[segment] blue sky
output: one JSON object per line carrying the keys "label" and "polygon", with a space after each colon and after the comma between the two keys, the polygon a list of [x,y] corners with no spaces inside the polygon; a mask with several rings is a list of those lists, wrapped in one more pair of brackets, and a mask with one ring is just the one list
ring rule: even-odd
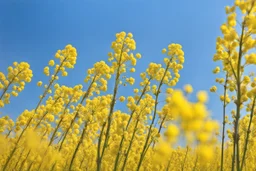
{"label": "blue sky", "polygon": [[[212,74],[212,69],[217,65],[212,60],[215,50],[215,43],[217,36],[222,35],[219,28],[225,20],[225,6],[233,4],[233,0],[198,0],[194,1],[188,0],[99,0],[74,0],[70,1],[64,0],[0,0],[0,71],[5,72],[7,67],[15,61],[19,62],[24,61],[29,62],[34,73],[33,81],[25,87],[25,90],[17,97],[11,99],[11,104],[0,110],[3,114],[7,114],[15,119],[25,108],[30,109],[35,108],[39,95],[44,91],[36,86],[37,81],[41,80],[45,81],[46,77],[43,74],[43,69],[47,64],[49,60],[53,58],[56,51],[63,48],[69,43],[76,47],[78,52],[78,59],[74,70],[69,71],[69,77],[62,79],[62,83],[69,85],[82,83],[87,69],[92,67],[95,62],[102,60],[107,60],[107,54],[110,50],[111,43],[115,38],[115,34],[121,31],[132,32],[137,43],[137,48],[136,52],[140,52],[143,57],[138,61],[136,69],[138,73],[144,71],[150,62],[161,62],[164,56],[161,53],[161,49],[172,43],[178,43],[182,45],[185,53],[185,61],[184,68],[181,72],[181,78],[176,88],[182,88],[184,84],[189,83],[193,85],[195,91],[202,90],[208,90],[215,82],[216,76]],[[213,118],[221,119],[221,104],[218,99],[217,95],[210,94],[210,99],[208,106],[212,113]],[[121,95],[129,95],[128,91],[120,90]],[[137,73],[136,77],[138,83],[139,78]]]}

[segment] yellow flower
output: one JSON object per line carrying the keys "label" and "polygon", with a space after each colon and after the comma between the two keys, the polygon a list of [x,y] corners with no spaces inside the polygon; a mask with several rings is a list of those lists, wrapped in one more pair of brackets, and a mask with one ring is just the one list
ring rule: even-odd
{"label": "yellow flower", "polygon": [[175,141],[177,137],[179,134],[179,130],[176,125],[172,125],[174,124],[170,125],[169,125],[165,133],[163,134],[167,137],[168,141]]}
{"label": "yellow flower", "polygon": [[134,89],[134,93],[138,93],[139,91],[139,89]]}
{"label": "yellow flower", "polygon": [[131,85],[133,85],[135,81],[135,79],[131,77],[129,78],[127,78],[126,81]]}
{"label": "yellow flower", "polygon": [[122,102],[125,101],[125,97],[123,96],[122,96],[118,99]]}
{"label": "yellow flower", "polygon": [[220,67],[216,67],[213,71],[214,74],[216,74],[220,72]]}
{"label": "yellow flower", "polygon": [[210,92],[216,92],[217,91],[217,87],[215,86],[213,86],[210,88]]}
{"label": "yellow flower", "polygon": [[131,68],[130,71],[131,72],[135,72],[135,68]]}
{"label": "yellow flower", "polygon": [[49,62],[49,66],[54,66],[55,63],[54,60],[50,60]]}
{"label": "yellow flower", "polygon": [[133,34],[131,33],[129,33],[126,35],[130,38],[134,37],[133,36]]}
{"label": "yellow flower", "polygon": [[44,69],[44,73],[47,77],[48,76],[50,75],[49,68],[50,67],[45,67]]}
{"label": "yellow flower", "polygon": [[139,60],[141,58],[141,54],[139,53],[137,53],[136,56]]}
{"label": "yellow flower", "polygon": [[184,88],[185,92],[189,94],[193,92],[193,87],[189,84],[185,85]]}
{"label": "yellow flower", "polygon": [[39,81],[37,84],[37,86],[40,86],[38,87],[42,86],[43,82],[42,84],[42,81]]}
{"label": "yellow flower", "polygon": [[4,107],[4,103],[1,99],[0,101],[0,108],[3,108]]}
{"label": "yellow flower", "polygon": [[162,52],[163,54],[166,53],[167,50],[165,49],[166,48],[162,49]]}
{"label": "yellow flower", "polygon": [[204,161],[205,162],[210,161],[214,156],[214,154],[213,147],[205,145],[200,145],[198,149],[198,153],[200,157],[200,159]]}
{"label": "yellow flower", "polygon": [[197,98],[199,102],[204,103],[208,101],[208,96],[206,92],[204,91],[199,91],[197,94]]}

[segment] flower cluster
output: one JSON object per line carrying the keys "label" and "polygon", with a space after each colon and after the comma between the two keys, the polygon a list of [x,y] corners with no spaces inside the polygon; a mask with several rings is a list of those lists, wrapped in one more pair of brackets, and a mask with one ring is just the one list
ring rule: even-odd
{"label": "flower cluster", "polygon": [[21,62],[21,63],[14,62],[13,65],[8,67],[8,73],[6,76],[4,73],[0,72],[0,90],[2,90],[2,92],[0,94],[0,108],[4,107],[5,104],[9,104],[11,95],[15,97],[24,89],[26,82],[28,83],[31,82],[32,76],[33,78],[33,74],[29,64],[25,62]]}

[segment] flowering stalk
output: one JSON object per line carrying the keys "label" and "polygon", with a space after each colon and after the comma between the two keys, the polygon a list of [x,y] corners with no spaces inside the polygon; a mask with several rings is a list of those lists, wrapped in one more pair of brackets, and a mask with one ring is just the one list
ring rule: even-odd
{"label": "flowering stalk", "polygon": [[[117,169],[118,163],[119,163],[120,153],[122,149],[124,141],[124,134],[123,134],[120,142],[118,152],[115,160],[114,171],[118,170]],[[152,78],[150,78],[147,83],[144,87],[140,96],[136,103],[137,106],[140,102],[145,93],[150,82]],[[131,113],[128,121],[124,131],[127,131],[132,120],[134,114],[136,110],[135,108]],[[128,155],[129,154],[126,154],[126,159]],[[136,124],[137,126],[137,121]]]}
{"label": "flowering stalk", "polygon": [[78,117],[81,106],[83,104],[84,100],[88,98],[91,91],[92,86],[95,81],[97,76],[95,75],[87,90],[79,104],[80,108],[76,111],[76,113],[74,117],[71,121],[69,126],[65,132],[59,148],[59,150],[60,152],[63,146],[63,144],[68,134],[70,129],[72,128],[75,121]]}
{"label": "flowering stalk", "polygon": [[155,99],[154,112],[151,124],[150,125],[148,133],[146,139],[143,149],[141,153],[139,162],[137,167],[137,171],[139,171],[143,160],[145,155],[145,152],[147,148],[149,140],[151,135],[152,127],[153,127],[156,116],[157,109],[158,103],[158,99],[162,85],[163,85],[163,81],[169,68],[169,66],[171,62],[170,60],[167,65],[162,78],[160,82],[157,90]]}
{"label": "flowering stalk", "polygon": [[75,159],[76,155],[79,150],[80,147],[83,142],[87,128],[87,126],[88,124],[86,120],[85,124],[82,134],[79,141],[73,154],[71,160],[69,167],[69,170],[72,170],[73,163]]}
{"label": "flowering stalk", "polygon": [[[101,165],[102,159],[104,155],[105,150],[107,146],[110,134],[110,128],[112,120],[112,117],[116,100],[116,96],[117,94],[118,88],[120,77],[120,70],[122,63],[122,57],[124,46],[124,41],[121,50],[120,56],[119,58],[117,71],[115,81],[114,91],[113,96],[111,102],[110,109],[108,117],[106,124],[107,124],[107,127],[105,139],[103,146],[102,151],[100,155],[98,154],[97,163],[97,171],[100,171],[101,169]],[[100,148],[101,142],[99,140],[98,144],[100,150]],[[99,134],[102,136],[104,134]],[[101,152],[99,151],[96,152],[99,153]],[[101,137],[99,138],[102,139]]]}
{"label": "flowering stalk", "polygon": [[54,131],[51,138],[50,137],[50,141],[48,145],[49,147],[51,145],[58,130],[61,124],[66,113],[66,111],[68,108],[73,98],[73,95],[69,100],[65,107],[62,115],[64,117],[60,117],[62,118],[60,119],[58,124],[54,130]]}
{"label": "flowering stalk", "polygon": [[[62,67],[68,59],[70,57],[68,53],[63,60],[60,65],[55,72],[50,82],[45,90],[36,107],[32,116],[33,117],[30,117],[24,129],[23,129],[16,142],[13,149],[7,159],[4,165],[3,170],[4,171],[5,171],[10,161],[14,154],[17,149],[17,147],[22,137],[27,129],[30,125],[33,119],[36,114],[38,109],[44,98],[47,94],[52,85],[56,79],[59,72]],[[70,48],[76,50],[70,45],[66,47],[67,49]],[[76,52],[74,52],[75,53],[74,55],[76,59]]]}
{"label": "flowering stalk", "polygon": [[245,20],[242,25],[242,31],[241,36],[239,42],[239,53],[237,65],[236,69],[237,69],[236,77],[237,89],[237,94],[236,109],[236,113],[234,127],[234,135],[233,139],[234,141],[233,150],[232,167],[232,171],[234,171],[235,165],[236,162],[237,171],[241,170],[240,169],[240,168],[239,159],[240,161],[239,152],[239,121],[240,117],[241,99],[241,70],[240,72],[241,66],[241,59],[243,54],[242,50],[244,34],[245,24]]}
{"label": "flowering stalk", "polygon": [[[124,170],[126,166],[127,161],[129,157],[129,155],[132,145],[133,144],[137,129],[139,121],[140,121],[139,116],[140,118],[140,114],[143,112],[143,108],[142,110],[138,116],[136,120],[135,126],[133,131],[132,138],[131,139],[127,150],[126,153],[122,167],[121,171],[122,170]],[[146,106],[145,107],[146,109]]]}
{"label": "flowering stalk", "polygon": [[22,73],[23,70],[22,70],[18,72],[12,79],[4,89],[0,97],[0,101],[1,100],[11,85],[14,81],[16,77],[18,77],[19,74]]}
{"label": "flowering stalk", "polygon": [[[34,129],[35,131],[37,129],[42,121],[48,113],[50,111],[46,111],[40,119],[38,123],[36,125]],[[59,98],[58,96],[52,105],[53,106],[57,103],[60,98],[60,95]]]}

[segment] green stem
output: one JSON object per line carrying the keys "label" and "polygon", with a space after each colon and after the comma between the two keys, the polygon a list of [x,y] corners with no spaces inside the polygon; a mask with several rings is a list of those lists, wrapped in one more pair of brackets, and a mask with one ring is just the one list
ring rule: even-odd
{"label": "green stem", "polygon": [[251,130],[251,126],[254,112],[255,103],[256,97],[254,97],[251,111],[249,123],[247,130],[245,142],[243,154],[242,158],[242,162],[240,170],[242,171],[243,167],[244,167],[246,154],[248,146],[249,138]]}
{"label": "green stem", "polygon": [[106,125],[106,122],[104,122],[102,126],[102,127],[99,138],[98,142],[97,151],[97,171],[100,171],[101,169],[101,154],[100,156],[101,150],[101,142],[103,137],[104,129]]}
{"label": "green stem", "polygon": [[[79,113],[79,109],[81,108],[79,108],[76,113],[74,117],[71,121],[70,125],[69,126],[64,134],[64,135],[59,148],[59,151],[61,151],[65,140],[68,134],[70,129],[72,128],[75,121],[78,117]],[[84,100],[88,98],[91,90],[92,84],[95,82],[97,75],[95,75],[87,90],[87,91],[84,95],[82,99],[83,100],[81,100],[79,105],[83,105],[81,104],[85,101]]]}
{"label": "green stem", "polygon": [[[119,162],[120,156],[124,141],[124,135],[122,135],[122,138],[120,142],[118,151],[115,161],[114,169],[112,170],[116,171],[117,169],[117,167]],[[150,83],[150,82],[152,78],[150,78],[147,83],[144,87],[142,92],[138,100],[137,100],[136,104],[137,106],[140,102],[145,93],[149,83]],[[124,131],[127,131],[132,120],[133,116],[133,114],[134,114],[136,110],[134,109],[131,113],[127,124]]]}
{"label": "green stem", "polygon": [[198,156],[196,154],[196,158],[195,163],[193,169],[193,171],[197,170],[196,169],[197,164],[198,160]]}
{"label": "green stem", "polygon": [[15,171],[17,167],[20,160],[19,159],[21,159],[24,152],[25,152],[25,147],[20,154],[18,158],[18,161],[16,163],[14,167],[14,169]]}
{"label": "green stem", "polygon": [[73,164],[77,153],[78,153],[80,147],[83,142],[85,135],[87,127],[87,122],[85,122],[85,125],[81,136],[78,144],[77,145],[75,150],[72,156],[71,162],[69,167],[69,171],[73,170],[72,169]]}
{"label": "green stem", "polygon": [[187,145],[185,156],[182,164],[182,171],[184,171],[185,166],[188,153],[189,148],[188,147]]}
{"label": "green stem", "polygon": [[[239,48],[238,60],[237,67],[237,94],[236,113],[235,122],[234,141],[233,154],[232,171],[234,170],[235,159],[233,158],[236,157],[236,167],[237,171],[240,171],[240,161],[239,136],[239,121],[240,117],[241,99],[241,74],[240,72],[241,68],[241,64],[243,53],[242,49],[243,45],[243,41],[246,24],[245,19],[242,24],[242,32],[240,37]],[[252,1],[252,5],[250,10],[249,10],[247,15],[249,15],[252,10],[255,1]]]}
{"label": "green stem", "polygon": [[[158,134],[162,133],[161,132],[161,130],[163,126],[165,120],[167,116],[167,115],[168,114],[164,115],[164,118],[162,120],[158,130]],[[153,142],[153,149],[155,146],[155,142]]]}
{"label": "green stem", "polygon": [[[36,125],[34,129],[35,131],[37,129],[42,121],[49,112],[47,110],[40,119],[39,121]],[[60,95],[54,102],[52,105],[53,107],[55,105],[60,98]]]}
{"label": "green stem", "polygon": [[169,171],[171,163],[171,159],[169,159],[166,169],[166,171]]}
{"label": "green stem", "polygon": [[138,166],[137,167],[137,171],[139,171],[142,164],[143,159],[145,155],[146,154],[144,154],[147,148],[148,144],[151,134],[152,129],[156,116],[157,111],[158,99],[160,92],[161,87],[163,84],[164,77],[165,77],[167,72],[169,68],[170,62],[172,61],[169,61],[167,65],[163,76],[159,84],[158,89],[156,93],[156,98],[154,108],[154,112],[152,121],[150,125],[150,126],[146,139],[143,149],[141,153],[141,154]]}
{"label": "green stem", "polygon": [[55,78],[59,72],[61,67],[63,64],[63,63],[66,59],[65,57],[64,61],[61,64],[59,68],[58,68],[50,82],[44,92],[42,98],[40,98],[40,100],[37,105],[34,111],[34,114],[30,118],[27,123],[25,127],[22,131],[16,142],[14,147],[7,159],[4,165],[3,170],[4,171],[5,171],[9,163],[17,149],[17,147],[22,137],[32,121],[39,107],[42,102],[43,98],[45,97],[49,90],[52,84],[54,83],[55,79]]}
{"label": "green stem", "polygon": [[[108,143],[110,131],[111,121],[112,123],[112,117],[116,100],[116,97],[118,89],[119,82],[120,76],[120,70],[122,63],[122,56],[124,48],[124,42],[123,42],[121,50],[120,57],[118,62],[118,66],[115,81],[115,83],[113,96],[111,101],[110,110],[108,115],[107,124],[107,128],[104,142],[101,155],[96,155],[100,158],[97,159],[97,171],[100,171],[101,169],[101,164],[105,151],[106,148]],[[98,143],[99,146],[102,143]],[[103,135],[102,133],[101,135]]]}
{"label": "green stem", "polygon": [[132,147],[134,141],[132,140],[134,140],[138,125],[139,121],[140,121],[139,119],[140,115],[144,110],[147,106],[146,105],[144,109],[142,109],[137,118],[134,129],[133,130],[132,138],[131,138],[128,148],[126,152],[126,156],[125,154],[124,158],[125,156],[122,168],[122,170],[124,170],[129,157],[129,154]]}
{"label": "green stem", "polygon": [[226,74],[226,80],[224,86],[224,97],[223,112],[223,121],[222,136],[221,151],[221,169],[219,170],[223,171],[224,157],[224,148],[225,132],[225,127],[226,121],[225,123],[226,111],[226,103],[227,87],[227,82],[228,74]]}
{"label": "green stem", "polygon": [[30,149],[26,156],[24,160],[23,160],[19,169],[19,171],[22,171],[24,165],[26,160],[27,160],[28,157],[31,152],[31,151]]}
{"label": "green stem", "polygon": [[135,137],[135,135],[139,121],[139,119],[137,119],[134,130],[132,136],[132,138],[131,138],[129,146],[126,153],[122,168],[121,170],[125,170],[125,168],[128,158],[130,152],[133,142],[133,141]]}

